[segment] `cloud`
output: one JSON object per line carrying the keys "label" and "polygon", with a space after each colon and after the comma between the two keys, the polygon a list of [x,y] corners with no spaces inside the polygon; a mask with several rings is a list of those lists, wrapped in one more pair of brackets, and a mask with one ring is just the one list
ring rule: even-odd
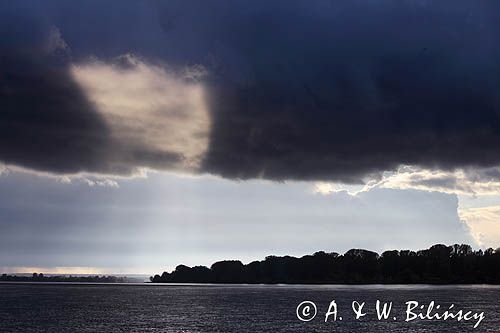
{"label": "cloud", "polygon": [[[214,173],[228,178],[247,179],[252,178],[318,180],[360,183],[406,164],[451,173],[454,169],[490,168],[500,164],[500,100],[497,93],[500,85],[500,47],[496,37],[500,31],[499,4],[489,2],[450,1],[348,1],[287,2],[273,2],[178,1],[142,3],[124,1],[114,9],[92,1],[85,5],[52,0],[43,5],[2,4],[2,54],[0,87],[0,160],[7,164],[56,173],[134,174],[142,168]],[[430,177],[431,185],[465,191],[449,179]],[[181,72],[186,68],[205,68],[207,75],[199,80]],[[117,64],[115,58],[129,53],[138,56],[128,64]]]}
{"label": "cloud", "polygon": [[[194,29],[199,40],[217,41],[213,47],[199,52],[213,55],[220,77],[213,80],[211,94],[214,116],[211,146],[205,164],[207,170],[232,178],[306,179],[360,182],[368,175],[376,175],[385,170],[395,170],[401,163],[429,168],[453,169],[458,167],[495,165],[499,162],[500,126],[499,101],[497,97],[500,75],[497,59],[500,53],[492,37],[500,28],[498,21],[488,14],[493,8],[461,2],[380,1],[376,2],[338,1],[307,4],[294,3],[284,8],[276,3],[254,4],[237,9],[233,7],[199,10],[192,8],[179,15],[186,22],[213,22],[210,29]],[[180,20],[173,23],[171,34],[187,33],[188,29]],[[237,23],[230,29],[223,29],[233,21]]]}
{"label": "cloud", "polygon": [[476,244],[482,247],[490,247],[497,248],[500,243],[499,223],[500,219],[500,206],[491,203],[498,202],[500,190],[499,168],[484,168],[464,169],[452,171],[425,169],[408,166],[398,168],[397,172],[385,172],[380,180],[374,180],[364,185],[353,186],[336,183],[315,183],[313,191],[327,196],[333,193],[345,193],[355,198],[364,196],[368,193],[386,189],[440,193],[454,195],[459,201],[457,212],[459,217],[467,226]]}
{"label": "cloud", "polygon": [[210,124],[203,88],[199,79],[203,74],[203,67],[190,66],[176,72],[164,64],[152,65],[130,54],[105,61],[87,57],[77,62],[71,57],[70,48],[59,28],[39,17],[14,13],[2,7],[0,28],[2,32],[0,66],[0,162],[14,169],[33,170],[41,174],[71,175],[78,178],[82,174],[101,175],[105,177],[139,175],[146,169],[197,171],[208,145]]}
{"label": "cloud", "polygon": [[0,176],[1,176],[8,173],[8,171],[7,167],[3,166],[5,165],[0,164]]}
{"label": "cloud", "polygon": [[409,166],[399,167],[398,172],[386,173],[381,180],[373,182],[366,186],[365,190],[375,187],[399,189],[414,189],[428,191],[435,191],[452,194],[475,196],[480,196],[497,195],[500,191],[500,177],[498,177],[499,168],[486,168],[460,169],[452,171],[446,171],[435,169],[422,169]]}
{"label": "cloud", "polygon": [[66,68],[68,56],[63,52],[56,52],[53,27],[40,19],[29,17],[24,17],[22,13],[5,9],[6,5],[2,5],[0,24],[1,37],[0,46],[0,161],[6,164],[20,165],[34,169],[59,173],[66,172],[75,172],[83,169],[92,170],[101,170],[103,152],[108,144],[108,128],[73,80]]}
{"label": "cloud", "polygon": [[59,51],[64,52],[69,51],[69,47],[64,40],[61,35],[61,33],[57,27],[53,26],[54,27],[51,27],[46,46],[47,51],[50,53],[59,52]]}
{"label": "cloud", "polygon": [[80,86],[90,101],[92,101],[110,129],[110,137],[114,145],[107,158],[113,163],[112,170],[125,170],[143,168],[163,169],[189,171],[197,171],[207,149],[210,132],[210,120],[203,86],[200,82],[200,77],[204,75],[203,68],[187,68],[180,73],[176,73],[158,65],[149,64],[131,55],[126,55],[113,62],[92,61],[71,66],[71,75]]}
{"label": "cloud", "polygon": [[500,243],[500,206],[490,206],[486,207],[459,209],[459,217],[466,220],[471,230],[473,237],[480,246],[487,247],[498,248]]}
{"label": "cloud", "polygon": [[119,187],[118,183],[114,180],[108,179],[100,180],[102,179],[94,180],[86,178],[81,179],[91,187],[96,186],[112,187],[117,188]]}

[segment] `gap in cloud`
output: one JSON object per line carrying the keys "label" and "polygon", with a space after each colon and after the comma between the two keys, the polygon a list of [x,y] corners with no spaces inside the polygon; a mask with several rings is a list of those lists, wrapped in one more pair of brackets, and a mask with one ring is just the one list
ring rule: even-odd
{"label": "gap in cloud", "polygon": [[109,170],[121,173],[128,170],[136,171],[141,168],[164,169],[197,172],[208,148],[211,125],[205,90],[200,78],[206,74],[202,67],[185,68],[181,71],[175,71],[165,66],[148,63],[137,57],[129,54],[107,62],[94,59],[87,62],[71,65],[71,74],[109,126],[114,147],[107,152],[108,156]]}

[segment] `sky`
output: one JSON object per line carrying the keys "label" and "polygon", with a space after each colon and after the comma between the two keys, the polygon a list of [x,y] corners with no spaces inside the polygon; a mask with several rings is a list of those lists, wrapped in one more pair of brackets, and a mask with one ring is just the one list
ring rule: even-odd
{"label": "sky", "polygon": [[381,252],[387,249],[421,249],[437,243],[469,243],[475,248],[500,247],[500,83],[499,4],[489,1],[362,0],[336,1],[231,1],[123,1],[119,3],[50,1],[3,2],[0,8],[0,268],[4,272],[153,273],[174,268],[177,264],[208,265],[220,259],[238,259],[247,262],[272,254],[300,256],[321,250],[341,253],[351,248],[363,248]]}

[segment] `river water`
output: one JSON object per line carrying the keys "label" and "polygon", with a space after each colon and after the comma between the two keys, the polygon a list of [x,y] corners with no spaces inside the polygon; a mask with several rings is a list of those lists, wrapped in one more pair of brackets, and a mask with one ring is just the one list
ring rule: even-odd
{"label": "river water", "polygon": [[[500,332],[500,288],[492,286],[281,286],[213,285],[100,284],[6,284],[0,284],[0,332],[240,332],[449,332]],[[417,319],[406,322],[408,301],[418,302],[418,309],[424,304],[423,314],[430,302],[440,306],[441,313],[453,304],[453,311],[463,310],[478,314],[483,312],[484,318],[475,330],[476,320],[439,320]],[[299,320],[296,307],[304,301],[313,302],[316,307],[316,316],[308,322]],[[377,300],[388,304],[392,301],[392,310],[387,318],[378,320],[375,304]],[[313,317],[313,306],[308,302],[309,309],[300,308],[298,312],[303,320]],[[360,311],[366,314],[356,320],[352,305],[355,300],[357,305],[365,303]],[[325,323],[325,314],[334,299],[338,316],[331,314]]]}

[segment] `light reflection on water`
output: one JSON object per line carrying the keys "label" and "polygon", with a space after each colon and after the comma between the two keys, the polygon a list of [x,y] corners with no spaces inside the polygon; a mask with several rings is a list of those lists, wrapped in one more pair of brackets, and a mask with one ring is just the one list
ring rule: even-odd
{"label": "light reflection on water", "polygon": [[[27,284],[0,284],[0,332],[7,332],[455,332],[500,332],[500,286],[482,286],[378,285],[350,286],[346,285],[231,285],[99,284]],[[440,321],[421,321],[405,322],[405,301],[414,300],[426,305],[432,300],[446,308],[453,303],[456,309],[484,311],[486,319],[473,331],[474,322]],[[295,310],[298,304],[305,300],[313,301],[318,307],[318,316],[309,322],[302,322],[297,319]],[[375,312],[375,303],[377,299],[383,302],[393,302],[393,313],[397,320],[378,321]],[[332,299],[336,301],[342,321],[324,323],[324,315]],[[366,303],[367,316],[355,321],[351,306],[353,300]]]}

